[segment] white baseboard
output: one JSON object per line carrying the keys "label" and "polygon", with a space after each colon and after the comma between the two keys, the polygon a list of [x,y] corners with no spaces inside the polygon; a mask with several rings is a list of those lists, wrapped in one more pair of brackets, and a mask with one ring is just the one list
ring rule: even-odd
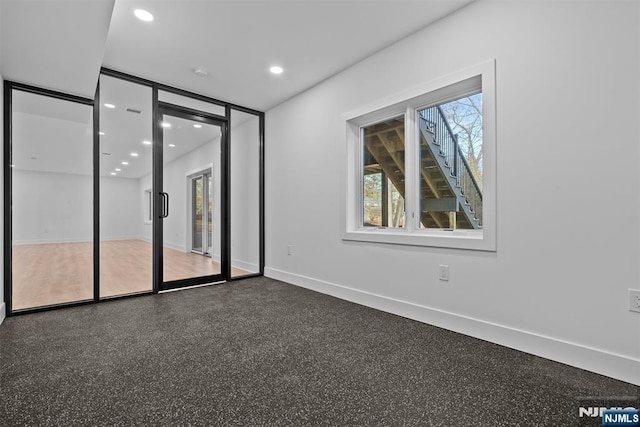
{"label": "white baseboard", "polygon": [[562,340],[485,321],[466,316],[379,295],[316,279],[267,267],[265,271],[265,276],[342,299],[432,325],[501,345],[582,369],[634,384],[640,386],[640,360]]}
{"label": "white baseboard", "polygon": [[260,272],[259,265],[257,264],[246,261],[234,259],[231,261],[232,267],[236,268],[250,272]]}
{"label": "white baseboard", "polygon": [[[89,243],[93,242],[93,238],[86,239],[51,239],[29,240],[13,240],[12,244],[17,246],[18,245],[52,244],[65,243]],[[101,236],[100,241],[108,241],[131,240],[136,240],[140,238],[139,236],[132,236],[126,235],[124,236]]]}
{"label": "white baseboard", "polygon": [[3,301],[0,305],[0,323],[1,325],[6,316],[6,306],[4,302]]}
{"label": "white baseboard", "polygon": [[27,240],[13,240],[11,244],[15,246],[22,245],[29,245],[44,244],[73,243],[89,243],[93,242],[93,238],[83,239],[76,239],[72,238],[66,239],[62,238],[60,239],[49,239]]}
{"label": "white baseboard", "polygon": [[175,250],[186,253],[187,251],[184,245],[175,244],[172,242],[170,242],[164,241],[163,244],[164,247],[168,247]]}
{"label": "white baseboard", "polygon": [[138,240],[140,236],[134,235],[126,235],[124,236],[102,236],[100,237],[100,241],[110,241],[129,240]]}

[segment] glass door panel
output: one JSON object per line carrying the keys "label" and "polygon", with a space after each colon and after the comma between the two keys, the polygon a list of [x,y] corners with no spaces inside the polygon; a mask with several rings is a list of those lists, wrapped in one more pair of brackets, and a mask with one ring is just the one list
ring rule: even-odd
{"label": "glass door panel", "polygon": [[91,106],[30,93],[12,90],[12,156],[11,160],[12,186],[12,311],[93,299],[93,111]]}
{"label": "glass door panel", "polygon": [[167,114],[162,115],[162,137],[163,157],[162,180],[165,210],[163,214],[162,236],[163,276],[164,288],[177,287],[166,283],[180,281],[186,286],[199,283],[208,283],[221,277],[221,180],[221,126]]}
{"label": "glass door panel", "polygon": [[100,269],[100,297],[104,298],[152,291],[152,219],[151,198],[152,190],[152,91],[150,87],[103,75],[100,78]]}
{"label": "glass door panel", "polygon": [[233,110],[231,116],[232,129],[230,133],[231,181],[231,216],[231,276],[236,277],[259,273],[260,269],[260,138],[259,117],[255,115]]}

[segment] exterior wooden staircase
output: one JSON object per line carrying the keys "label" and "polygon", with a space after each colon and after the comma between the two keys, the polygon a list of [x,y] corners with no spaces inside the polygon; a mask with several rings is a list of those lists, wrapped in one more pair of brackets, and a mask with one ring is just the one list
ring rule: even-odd
{"label": "exterior wooden staircase", "polygon": [[[470,169],[458,144],[457,137],[452,131],[440,107],[436,106],[420,111],[420,156],[421,192],[420,215],[422,226],[426,228],[456,229],[478,229],[482,227],[482,193]],[[364,175],[383,172],[402,196],[405,197],[405,170],[404,117],[399,117],[367,127],[364,137],[365,142]]]}

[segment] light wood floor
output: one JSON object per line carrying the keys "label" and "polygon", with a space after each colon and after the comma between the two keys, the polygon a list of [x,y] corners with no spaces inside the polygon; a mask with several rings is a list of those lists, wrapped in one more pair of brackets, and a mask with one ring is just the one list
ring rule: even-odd
{"label": "light wood floor", "polygon": [[[57,243],[13,246],[13,271],[12,284],[13,310],[93,299],[93,245],[90,241],[77,243]],[[152,290],[152,244],[141,240],[118,240],[100,242],[100,275],[101,297],[147,292]],[[164,246],[163,251],[164,268],[163,273],[165,281],[220,274],[220,264],[209,257],[192,253],[186,253]],[[248,272],[232,267],[232,276],[248,274]]]}

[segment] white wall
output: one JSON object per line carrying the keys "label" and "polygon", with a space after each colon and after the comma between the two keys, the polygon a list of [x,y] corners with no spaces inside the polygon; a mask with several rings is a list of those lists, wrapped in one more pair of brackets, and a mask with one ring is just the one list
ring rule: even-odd
{"label": "white wall", "polygon": [[[27,244],[78,241],[89,241],[93,240],[92,176],[83,175],[13,170],[13,244]],[[139,207],[138,179],[114,178],[102,177],[101,182],[101,206],[100,210],[101,220],[101,240],[130,239],[139,237],[142,232],[143,217]]]}
{"label": "white wall", "polygon": [[[640,314],[628,312],[628,288],[639,288],[639,149],[639,4],[635,2],[517,2],[483,1],[474,3],[267,112],[266,121],[266,274],[286,281],[638,384],[640,380]],[[498,236],[497,253],[346,242],[340,238],[340,195],[344,193],[345,124],[340,115],[493,57],[497,63],[497,208]],[[438,281],[438,264],[450,265],[450,282]],[[293,255],[287,255],[287,245],[293,245]]]}
{"label": "white wall", "polygon": [[13,243],[18,244],[90,241],[93,237],[93,199],[92,176],[58,173],[26,171],[15,168],[13,172]]}
{"label": "white wall", "polygon": [[101,202],[100,207],[100,240],[107,240],[134,239],[142,238],[144,233],[144,215],[142,210],[143,204],[139,201],[144,198],[144,192],[139,190],[139,179],[101,177],[100,182],[100,198]]}
{"label": "white wall", "polygon": [[259,120],[256,116],[231,130],[231,257],[233,266],[251,272],[259,272],[259,150],[260,146],[259,133]]}

